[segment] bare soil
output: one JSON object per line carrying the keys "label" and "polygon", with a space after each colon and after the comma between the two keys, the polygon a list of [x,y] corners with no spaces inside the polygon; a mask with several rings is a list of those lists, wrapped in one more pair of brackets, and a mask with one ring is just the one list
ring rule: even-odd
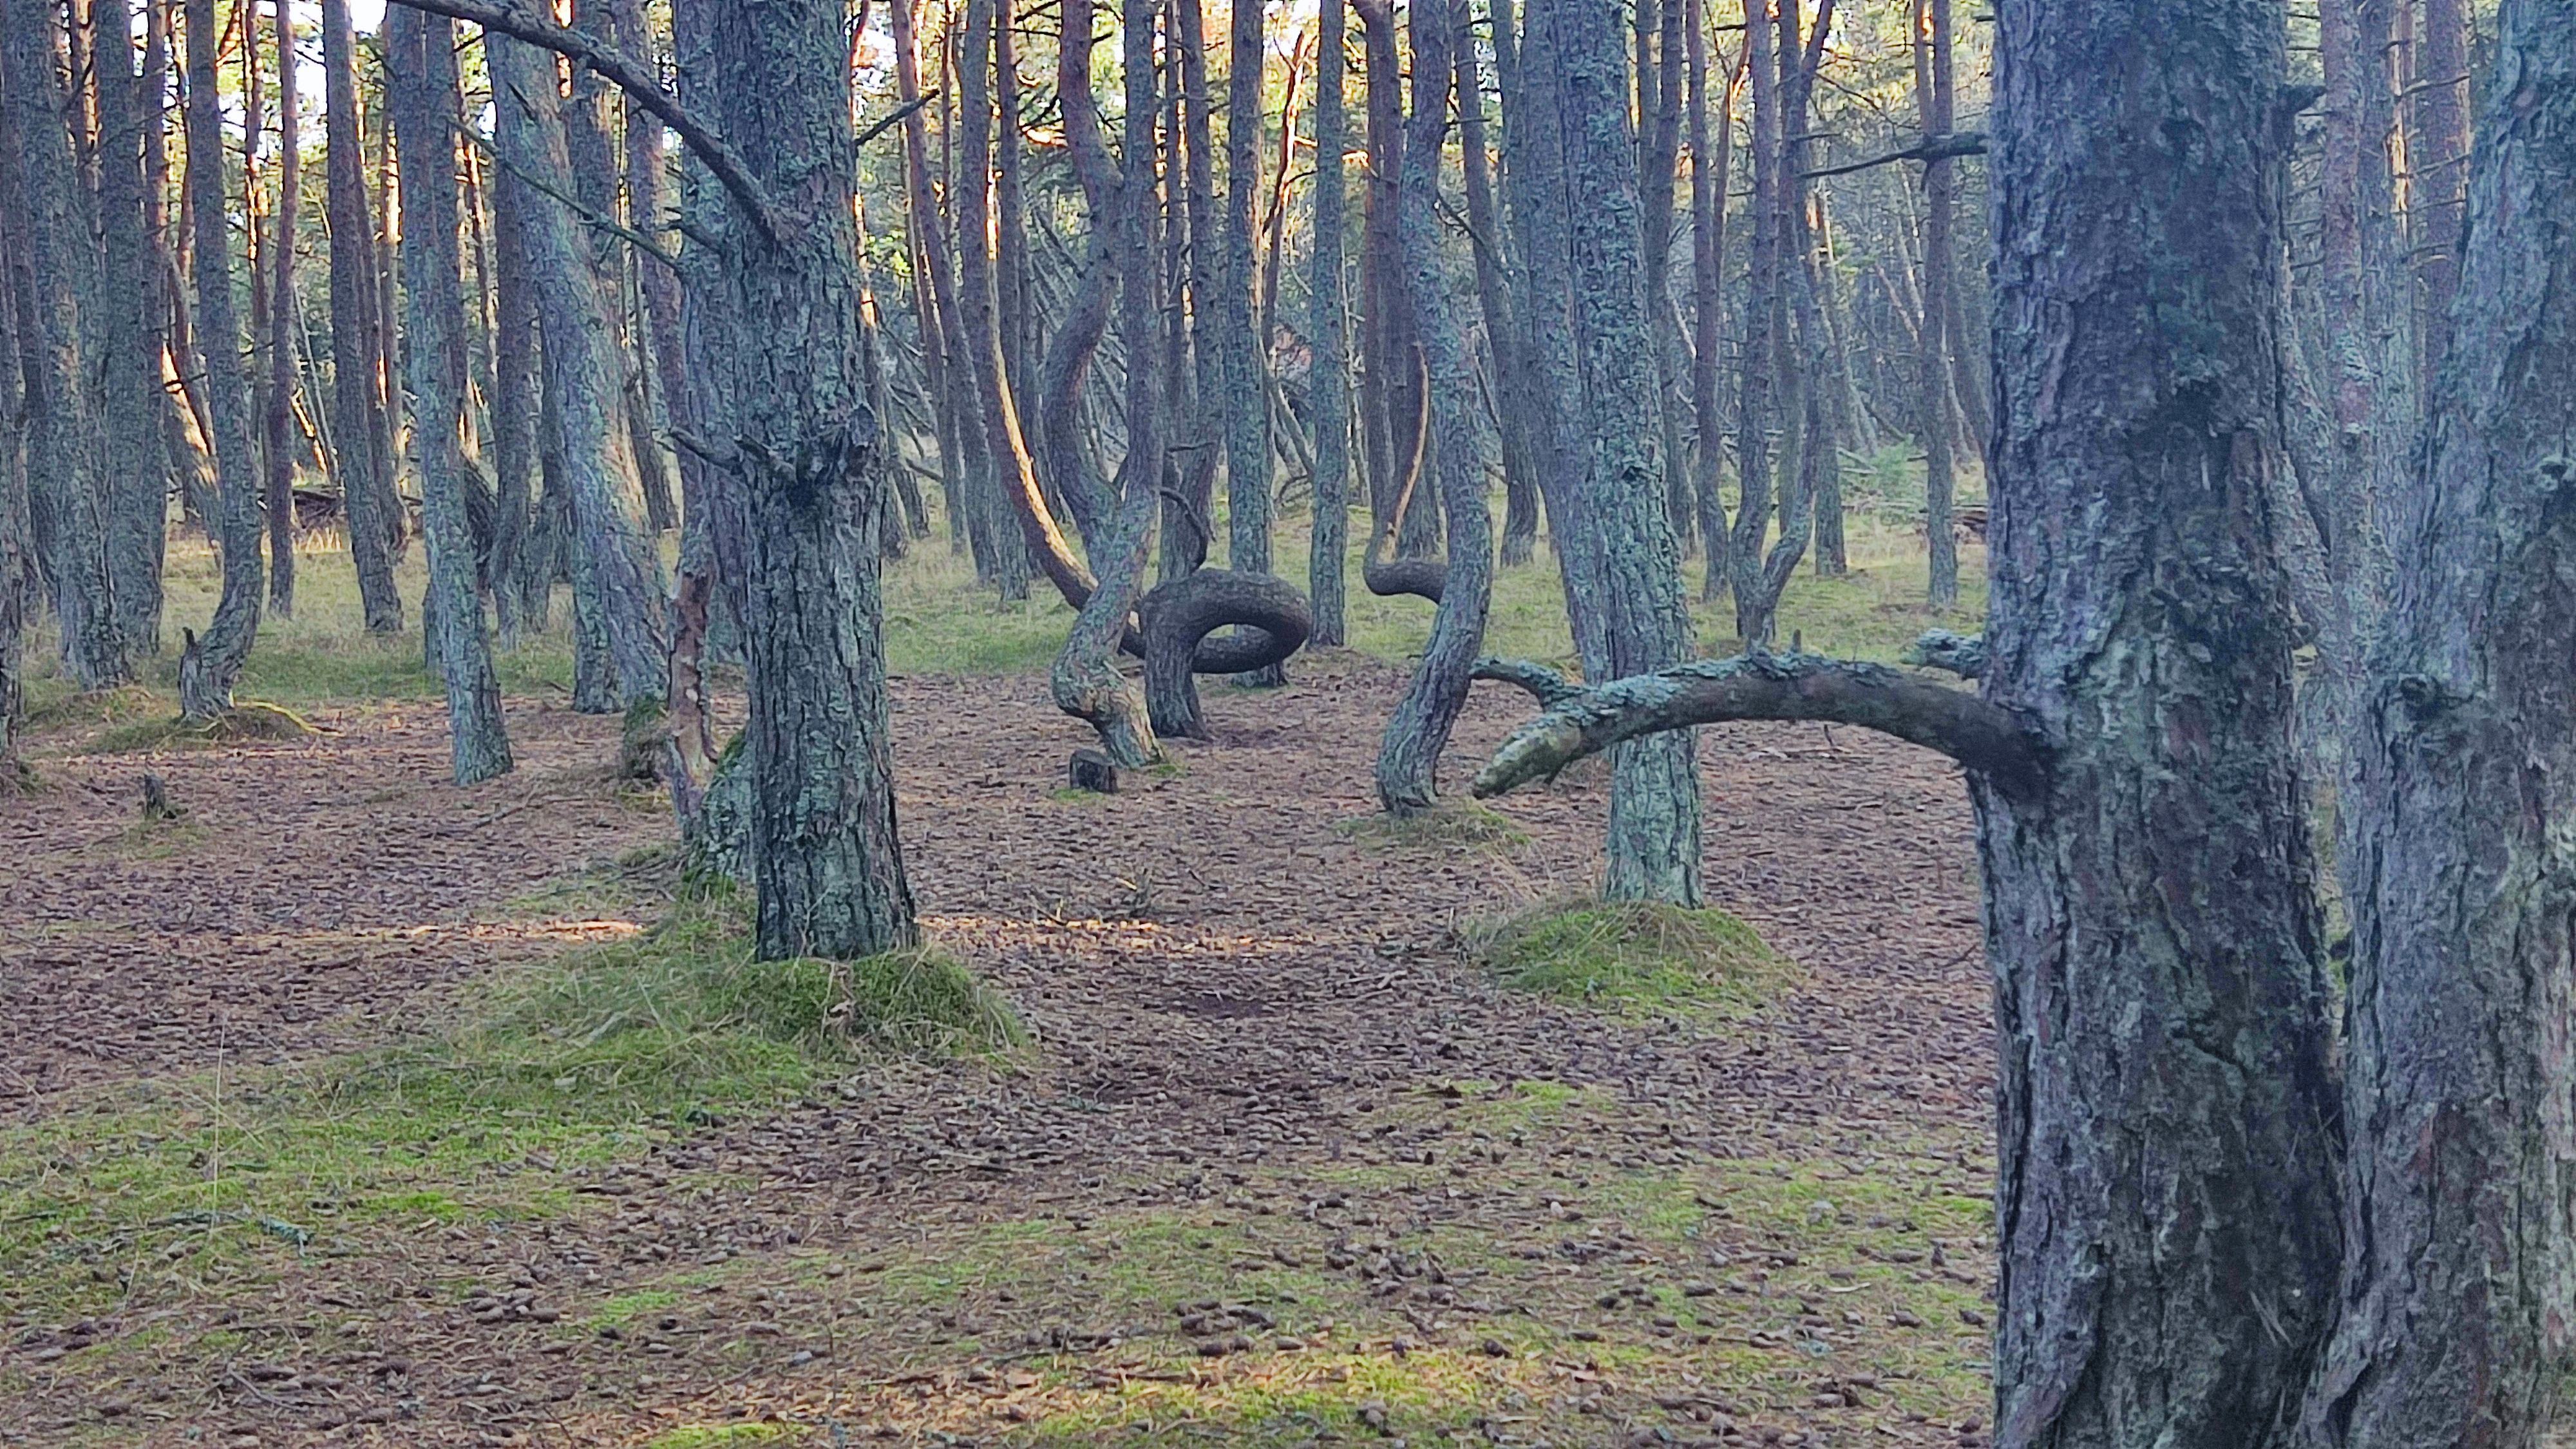
{"label": "bare soil", "polygon": [[[0,1442],[148,1444],[1309,1443],[1976,1445],[1982,1441],[1991,1048],[1966,802],[1947,762],[1866,734],[1807,726],[1732,726],[1702,733],[1709,893],[1800,967],[1784,995],[1747,1015],[1647,1023],[1498,989],[1458,952],[1454,924],[1595,883],[1606,795],[1597,770],[1500,802],[1525,845],[1402,844],[1359,833],[1379,730],[1403,676],[1358,655],[1300,658],[1283,691],[1208,691],[1215,739],[1109,797],[1061,797],[1066,756],[1085,740],[1031,678],[898,680],[895,720],[904,849],[927,929],[1011,997],[1038,1040],[1022,1068],[889,1063],[770,1115],[707,1125],[604,1173],[571,1174],[554,1210],[375,1232],[331,1255],[288,1251],[238,1282],[137,1283],[121,1311],[74,1325],[18,1314],[0,1345]],[[634,922],[510,908],[532,889],[669,837],[663,805],[605,782],[617,723],[513,700],[518,773],[465,791],[444,785],[444,721],[433,705],[318,710],[312,741],[89,756],[67,735],[40,762],[50,792],[0,803],[0,1114],[49,1121],[127,1083],[339,1052],[424,1028],[490,977]],[[1527,703],[1485,686],[1443,772],[1457,792]],[[151,770],[186,817],[140,827],[140,776]]]}

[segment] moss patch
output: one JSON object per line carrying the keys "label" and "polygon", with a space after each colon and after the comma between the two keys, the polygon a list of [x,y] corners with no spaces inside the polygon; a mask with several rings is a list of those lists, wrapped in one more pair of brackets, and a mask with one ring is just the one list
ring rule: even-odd
{"label": "moss patch", "polygon": [[1441,800],[1430,809],[1401,815],[1382,812],[1345,821],[1336,827],[1336,834],[1372,848],[1479,850],[1515,848],[1529,843],[1529,834],[1507,817],[1473,800]]}
{"label": "moss patch", "polygon": [[1550,903],[1506,916],[1471,922],[1460,931],[1468,954],[1510,987],[1601,1005],[1622,1014],[1652,1016],[1756,1005],[1771,998],[1791,970],[1743,920],[1718,909],[1692,910],[1655,902]]}

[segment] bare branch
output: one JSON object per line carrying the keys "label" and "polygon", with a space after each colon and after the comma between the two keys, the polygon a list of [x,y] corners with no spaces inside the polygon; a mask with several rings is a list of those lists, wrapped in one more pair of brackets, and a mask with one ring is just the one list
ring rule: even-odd
{"label": "bare branch", "polygon": [[1982,132],[1958,132],[1949,135],[1926,137],[1912,147],[1841,165],[1801,172],[1802,178],[1809,179],[1842,175],[1900,161],[1924,161],[1987,153],[1987,138]]}
{"label": "bare branch", "polygon": [[1488,798],[1557,772],[1575,760],[1645,734],[1733,720],[1811,720],[1864,726],[1937,751],[2006,788],[2026,788],[2040,775],[2040,756],[2032,740],[2008,712],[1969,693],[1874,664],[1793,653],[1748,655],[1699,662],[1611,682],[1564,697],[1508,738],[1472,783],[1473,794]]}
{"label": "bare branch", "polygon": [[662,88],[656,70],[601,38],[561,26],[521,9],[513,0],[394,0],[412,9],[470,22],[563,55],[593,69],[670,127],[700,157],[757,229],[772,245],[781,244],[789,229],[767,191],[751,170],[748,163],[720,133]]}

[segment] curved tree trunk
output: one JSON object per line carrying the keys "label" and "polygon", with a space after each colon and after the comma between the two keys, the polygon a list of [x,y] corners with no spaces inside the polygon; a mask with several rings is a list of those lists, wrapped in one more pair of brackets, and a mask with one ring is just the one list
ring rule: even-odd
{"label": "curved tree trunk", "polygon": [[1405,277],[1428,393],[1431,425],[1437,437],[1436,470],[1446,509],[1447,573],[1429,642],[1385,729],[1375,775],[1382,808],[1399,815],[1427,810],[1435,801],[1437,764],[1466,696],[1474,658],[1481,644],[1491,587],[1493,543],[1469,402],[1473,382],[1461,337],[1448,308],[1439,219],[1435,208],[1454,50],[1448,6],[1418,2],[1410,12],[1415,110],[1405,142],[1399,206]]}
{"label": "curved tree trunk", "polygon": [[[391,462],[384,454],[385,436],[375,380],[382,349],[374,334],[382,323],[375,306],[373,229],[364,181],[356,45],[347,0],[324,0],[322,13],[327,138],[326,195],[331,247],[329,279],[334,365],[334,420],[346,523],[367,632],[377,634],[399,633],[404,611],[395,583],[386,512],[392,499]],[[496,598],[509,584],[496,580]],[[499,344],[510,342],[506,328]]]}
{"label": "curved tree trunk", "polygon": [[211,448],[218,478],[218,544],[222,560],[222,591],[204,638],[195,640],[196,668],[181,670],[181,715],[198,721],[217,717],[232,708],[232,688],[257,629],[264,575],[259,549],[259,476],[250,430],[249,398],[240,349],[241,330],[234,302],[230,232],[224,179],[221,112],[217,100],[217,25],[213,0],[189,0],[187,11],[187,183],[193,224],[195,312],[192,329],[200,353]]}
{"label": "curved tree trunk", "polygon": [[400,152],[401,259],[407,308],[406,347],[415,409],[411,436],[415,470],[422,481],[430,579],[423,613],[429,648],[445,681],[450,725],[452,778],[460,785],[475,783],[513,769],[475,578],[475,560],[467,515],[461,434],[466,378],[455,146],[460,107],[452,21],[397,8],[389,12],[386,45],[388,104]]}
{"label": "curved tree trunk", "polygon": [[1350,462],[1349,364],[1344,289],[1346,107],[1344,101],[1346,0],[1320,0],[1315,113],[1316,163],[1312,185],[1311,344],[1310,402],[1314,418],[1315,471],[1310,539],[1309,590],[1316,643],[1338,646],[1346,641],[1345,601]]}
{"label": "curved tree trunk", "polygon": [[2567,923],[2576,915],[2576,864],[2564,823],[2576,815],[2576,748],[2564,651],[2576,621],[2576,523],[2568,513],[2576,376],[2576,17],[2565,5],[2506,0],[2499,12],[2496,68],[2479,119],[2448,365],[2437,384],[2418,470],[2391,510],[2399,587],[2352,729],[2341,860],[2354,921],[2345,1107],[2351,1162],[2340,1320],[2308,1405],[2309,1444],[2349,1449],[2428,1445],[2526,1446],[2538,1443],[2570,1357],[2569,1303],[2576,1298],[2576,1123],[2570,1123],[2567,1027],[2576,994]]}

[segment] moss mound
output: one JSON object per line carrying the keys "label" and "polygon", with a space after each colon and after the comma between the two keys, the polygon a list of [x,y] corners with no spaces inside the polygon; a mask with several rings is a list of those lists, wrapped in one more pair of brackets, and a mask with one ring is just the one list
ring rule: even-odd
{"label": "moss mound", "polygon": [[1504,849],[1529,844],[1529,834],[1506,816],[1472,800],[1443,800],[1429,809],[1400,815],[1383,812],[1348,820],[1336,827],[1336,834],[1374,848]]}
{"label": "moss mound", "polygon": [[90,753],[128,753],[170,748],[210,747],[236,743],[288,741],[312,736],[319,731],[294,711],[272,704],[245,701],[237,703],[231,711],[207,721],[192,721],[182,718],[151,718],[122,724],[106,730],[86,746]]}
{"label": "moss mound", "polygon": [[1646,1016],[1742,1011],[1769,1001],[1794,972],[1742,919],[1715,908],[1693,910],[1661,903],[1588,901],[1546,903],[1512,914],[1469,923],[1460,931],[1467,953],[1509,987],[1601,1005],[1623,1015]]}

